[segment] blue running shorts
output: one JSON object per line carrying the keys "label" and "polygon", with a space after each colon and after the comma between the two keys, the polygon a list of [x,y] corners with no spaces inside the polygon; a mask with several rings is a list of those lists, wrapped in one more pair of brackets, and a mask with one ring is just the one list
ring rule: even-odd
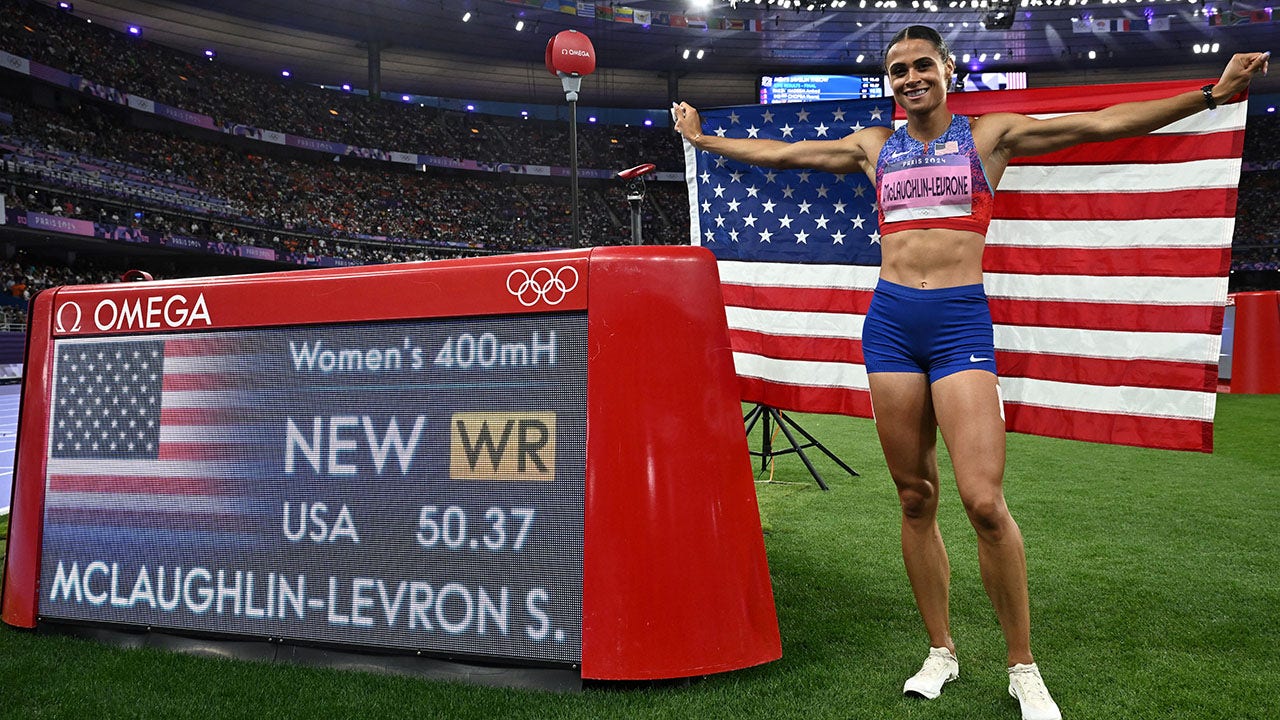
{"label": "blue running shorts", "polygon": [[905,372],[927,374],[930,383],[957,372],[978,368],[996,374],[992,319],[983,285],[979,284],[925,290],[900,285],[881,279],[878,283],[863,326],[863,351],[867,372]]}

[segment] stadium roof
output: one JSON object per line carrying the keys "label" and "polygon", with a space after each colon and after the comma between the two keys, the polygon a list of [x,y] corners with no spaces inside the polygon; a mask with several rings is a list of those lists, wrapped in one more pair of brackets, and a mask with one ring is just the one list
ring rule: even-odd
{"label": "stadium roof", "polygon": [[[976,72],[1027,70],[1031,86],[1126,81],[1139,71],[1144,79],[1216,77],[1232,52],[1267,49],[1279,34],[1268,2],[1043,0],[849,0],[844,8],[787,9],[765,2],[708,0],[706,10],[691,10],[687,0],[632,0],[581,2],[570,0],[296,0],[248,3],[235,0],[78,0],[73,13],[117,29],[138,24],[145,39],[198,54],[212,48],[221,61],[275,75],[288,68],[297,81],[367,87],[369,45],[380,48],[382,89],[402,93],[546,103],[563,102],[559,82],[542,68],[546,41],[561,29],[586,32],[596,47],[599,69],[583,86],[584,103],[655,108],[680,95],[708,105],[751,102],[759,74],[813,71],[876,75],[887,38],[906,24],[925,23],[939,29],[963,63]],[[1280,73],[1260,82],[1254,91],[1280,91]]]}

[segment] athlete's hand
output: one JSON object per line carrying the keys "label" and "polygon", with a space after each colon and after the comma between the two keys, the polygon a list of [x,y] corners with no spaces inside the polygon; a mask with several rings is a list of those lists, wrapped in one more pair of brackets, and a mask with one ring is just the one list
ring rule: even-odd
{"label": "athlete's hand", "polygon": [[1220,79],[1212,91],[1216,102],[1225,102],[1248,87],[1254,76],[1260,73],[1264,75],[1268,72],[1270,51],[1258,53],[1243,53],[1235,54],[1229,61]]}

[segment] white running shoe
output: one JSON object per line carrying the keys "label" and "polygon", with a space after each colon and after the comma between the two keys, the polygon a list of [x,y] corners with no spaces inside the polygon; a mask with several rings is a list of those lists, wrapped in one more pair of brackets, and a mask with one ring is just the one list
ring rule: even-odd
{"label": "white running shoe", "polygon": [[1036,664],[1017,664],[1008,668],[1009,680],[1009,694],[1020,702],[1023,720],[1061,720],[1061,712],[1049,693]]}
{"label": "white running shoe", "polygon": [[945,647],[931,647],[929,654],[919,671],[905,682],[903,688],[904,695],[912,695],[928,699],[933,699],[939,696],[945,683],[957,679],[959,674],[958,661],[954,654]]}

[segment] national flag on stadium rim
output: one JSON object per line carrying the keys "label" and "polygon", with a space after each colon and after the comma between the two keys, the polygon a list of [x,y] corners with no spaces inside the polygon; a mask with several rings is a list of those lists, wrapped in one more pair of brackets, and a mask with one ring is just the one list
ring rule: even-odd
{"label": "national flag on stadium rim", "polygon": [[[1172,124],[1144,137],[1084,145],[1044,156],[1014,159],[1000,182],[984,259],[985,283],[995,325],[995,344],[1009,430],[1054,437],[1159,448],[1211,451],[1217,372],[1246,113],[1244,102],[1232,102]],[[741,249],[715,237],[708,243],[702,197],[724,187],[720,202],[741,201],[747,187],[730,179],[740,169],[686,145],[686,173],[690,188],[693,241],[717,253],[743,399],[789,410],[871,416],[860,342],[861,325],[876,278],[876,269],[816,260],[751,259],[732,254]],[[969,116],[1008,110],[1043,117],[1097,109],[1125,101],[1163,98],[1199,85],[1191,81],[951,94],[952,111]],[[747,128],[723,119],[745,107],[704,113],[704,132],[724,125],[728,137],[747,137]],[[757,106],[778,115],[792,106]],[[811,118],[821,109],[828,103],[809,105]],[[703,169],[720,173],[702,182]],[[809,212],[834,212],[814,205]]]}

